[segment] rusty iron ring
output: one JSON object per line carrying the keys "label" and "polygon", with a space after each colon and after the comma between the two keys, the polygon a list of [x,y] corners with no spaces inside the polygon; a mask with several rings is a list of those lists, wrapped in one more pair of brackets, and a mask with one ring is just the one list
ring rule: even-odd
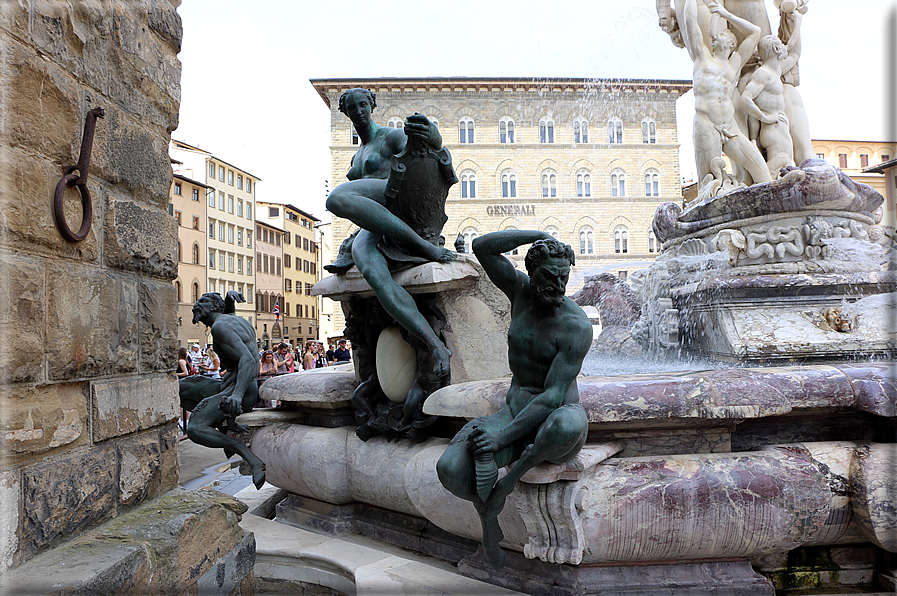
{"label": "rusty iron ring", "polygon": [[[97,107],[92,109],[87,113],[78,164],[72,166],[68,166],[63,169],[63,176],[56,186],[53,204],[55,222],[60,233],[69,242],[80,242],[86,238],[91,226],[93,217],[91,196],[87,184],[88,172],[97,117],[102,118],[106,115],[103,108]],[[79,189],[82,207],[82,221],[81,226],[77,233],[73,233],[66,222],[63,206],[63,196],[65,188],[75,186]]]}
{"label": "rusty iron ring", "polygon": [[[54,196],[54,214],[57,227],[61,235],[69,242],[80,242],[86,238],[90,229],[93,217],[91,196],[85,180],[81,181],[81,176],[74,173],[68,173],[57,184]],[[82,208],[82,220],[80,228],[76,233],[71,231],[65,219],[63,207],[63,200],[64,188],[76,185],[80,193]]]}

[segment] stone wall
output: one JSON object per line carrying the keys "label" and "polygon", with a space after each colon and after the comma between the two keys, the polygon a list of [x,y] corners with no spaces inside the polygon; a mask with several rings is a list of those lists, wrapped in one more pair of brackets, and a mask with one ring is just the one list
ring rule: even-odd
{"label": "stone wall", "polygon": [[[167,149],[171,131],[177,126],[181,68],[177,57],[182,33],[177,0],[43,2],[12,0],[0,3],[0,225],[0,570],[16,565],[177,485],[177,383],[172,373],[176,362],[176,301],[171,281],[176,275],[176,225],[166,210],[172,175]],[[105,108],[105,117],[97,122],[88,182],[93,204],[93,221],[86,240],[70,244],[58,233],[52,210],[53,195],[63,167],[77,163],[86,113],[95,106]],[[77,231],[82,215],[78,191],[65,191],[65,215],[70,228]]]}

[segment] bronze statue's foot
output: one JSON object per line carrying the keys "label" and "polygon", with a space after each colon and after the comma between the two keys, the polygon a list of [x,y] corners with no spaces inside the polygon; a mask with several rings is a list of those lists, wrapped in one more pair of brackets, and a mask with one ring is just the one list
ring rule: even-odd
{"label": "bronze statue's foot", "polygon": [[439,262],[448,262],[457,259],[457,254],[454,252],[445,248],[433,245],[428,242],[423,242],[426,246],[424,250],[424,254],[420,255],[432,261]]}
{"label": "bronze statue's foot", "polygon": [[252,479],[255,486],[259,491],[265,483],[266,479],[266,467],[264,463],[260,462],[260,463],[256,465],[251,467],[252,471]]}
{"label": "bronze statue's foot", "polygon": [[249,432],[250,428],[248,425],[238,424],[232,421],[228,421],[227,426],[227,431],[234,433],[242,433]]}

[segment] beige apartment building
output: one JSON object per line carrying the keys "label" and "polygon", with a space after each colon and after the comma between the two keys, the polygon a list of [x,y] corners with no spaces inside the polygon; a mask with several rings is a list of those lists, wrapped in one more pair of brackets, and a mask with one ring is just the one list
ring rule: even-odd
{"label": "beige apartment building", "polygon": [[[343,338],[343,327],[337,328],[337,320],[334,314],[338,311],[342,318],[342,313],[340,304],[327,297],[321,296],[319,304],[320,340],[327,346],[334,343],[334,339]],[[335,257],[332,242],[332,222],[322,222],[315,225],[319,257],[319,270],[323,265],[331,263]]]}
{"label": "beige apartment building", "polygon": [[[310,81],[331,111],[331,157],[333,181],[343,181],[359,144],[349,119],[338,111],[339,94],[352,87],[365,87],[376,93],[375,121],[384,126],[401,127],[405,117],[417,111],[439,124],[445,146],[450,150],[459,183],[452,187],[446,206],[448,218],[443,233],[450,248],[459,236],[466,252],[472,239],[487,232],[512,228],[542,230],[572,245],[578,256],[568,293],[578,290],[586,274],[607,271],[623,276],[652,262],[659,248],[650,226],[658,204],[681,200],[675,101],[691,88],[691,81],[675,80],[484,78],[324,79]],[[349,221],[334,216],[332,242],[335,248],[355,228]]]}
{"label": "beige apartment building", "polygon": [[315,226],[320,220],[316,217],[292,205],[262,201],[258,206],[257,220],[266,222],[283,229],[283,288],[284,300],[281,306],[284,338],[295,345],[303,345],[308,340],[318,340],[320,336],[320,299],[311,295],[311,288],[320,278],[320,254],[315,236]]}
{"label": "beige apartment building", "polygon": [[882,193],[885,199],[883,222],[886,225],[893,227],[897,226],[897,159],[892,158],[877,165],[869,167],[863,173],[881,175],[885,189]]}
{"label": "beige apartment building", "polygon": [[253,239],[255,224],[254,213],[256,186],[260,179],[204,150],[180,141],[172,140],[169,149],[175,173],[196,180],[203,181],[207,186],[204,202],[206,211],[203,228],[206,232],[206,291],[224,294],[229,290],[241,291],[247,302],[236,304],[236,313],[255,325],[255,276]]}
{"label": "beige apartment building", "polygon": [[[854,180],[871,186],[885,196],[886,192],[886,179],[881,173],[870,169],[897,157],[897,143],[861,141],[833,140],[812,140],[815,155],[838,167]],[[894,225],[893,220],[889,225]]]}
{"label": "beige apartment building", "polygon": [[[271,349],[285,339],[282,318],[284,314],[283,283],[283,244],[284,230],[261,220],[256,220],[256,237],[255,251],[256,267],[255,273],[256,285],[256,334],[260,347],[264,349]],[[266,209],[261,206],[257,209]]]}
{"label": "beige apartment building", "polygon": [[175,284],[177,296],[178,326],[178,345],[188,347],[195,342],[203,346],[208,340],[202,327],[192,324],[192,307],[199,296],[206,292],[207,283],[205,255],[206,251],[206,230],[205,195],[212,187],[176,173],[171,186],[169,211],[178,224],[178,274]]}

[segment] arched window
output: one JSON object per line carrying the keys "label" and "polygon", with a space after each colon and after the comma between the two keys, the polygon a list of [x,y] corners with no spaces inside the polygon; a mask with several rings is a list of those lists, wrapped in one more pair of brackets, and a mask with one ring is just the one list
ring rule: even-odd
{"label": "arched window", "polygon": [[625,172],[620,169],[615,169],[611,175],[611,197],[626,197],[625,186]]}
{"label": "arched window", "polygon": [[580,250],[580,254],[594,254],[594,233],[592,227],[586,226],[581,228],[579,234]]}
{"label": "arched window", "polygon": [[544,231],[546,233],[553,237],[556,240],[560,240],[558,227],[552,226],[547,226]]}
{"label": "arched window", "polygon": [[175,282],[177,302],[181,302],[182,300],[181,284],[179,280]]}
{"label": "arched window", "polygon": [[540,121],[540,143],[554,143],[554,122],[550,119],[545,118]]}
{"label": "arched window", "polygon": [[576,191],[578,197],[591,197],[591,178],[589,170],[580,170],[576,176]]}
{"label": "arched window", "polygon": [[507,198],[515,198],[517,195],[516,180],[516,176],[511,170],[507,170],[501,174],[502,197]]}
{"label": "arched window", "polygon": [[584,120],[578,120],[573,122],[574,136],[574,143],[588,143],[589,141],[588,122]]}
{"label": "arched window", "polygon": [[470,170],[466,170],[460,175],[461,187],[461,198],[476,198],[476,176],[474,172]]}
{"label": "arched window", "polygon": [[541,179],[542,197],[557,197],[557,176],[555,172],[551,170],[545,170],[542,174]]}
{"label": "arched window", "polygon": [[645,196],[651,197],[654,196],[659,196],[659,176],[656,170],[647,170],[645,177]]}
{"label": "arched window", "polygon": [[616,253],[623,254],[628,253],[628,230],[625,226],[621,225],[614,228],[614,252]]}
{"label": "arched window", "polygon": [[659,252],[658,249],[658,245],[656,237],[653,230],[648,230],[648,252],[651,253]]}
{"label": "arched window", "polygon": [[646,144],[656,144],[656,125],[654,121],[646,119],[642,121],[641,125],[642,135],[642,142]]}
{"label": "arched window", "polygon": [[387,126],[390,128],[400,129],[404,129],[404,124],[401,118],[397,117],[392,117],[387,121]]}
{"label": "arched window", "polygon": [[472,250],[472,241],[479,235],[476,229],[472,227],[466,227],[462,232],[462,236],[464,240],[464,252],[467,254],[471,254]]}
{"label": "arched window", "polygon": [[459,122],[459,143],[474,143],[474,121],[468,117],[463,117]]}
{"label": "arched window", "polygon": [[514,121],[508,118],[503,118],[499,123],[499,141],[503,144],[515,142],[515,126]]}
{"label": "arched window", "polygon": [[182,261],[182,248],[181,243],[179,240],[177,243],[177,261],[180,262]]}
{"label": "arched window", "polygon": [[199,297],[199,287],[198,283],[194,282],[192,285],[192,301],[194,304],[198,301]]}
{"label": "arched window", "polygon": [[200,250],[198,244],[194,242],[192,249],[192,260],[193,264],[198,265],[200,262]]}
{"label": "arched window", "polygon": [[612,119],[608,121],[608,127],[607,125],[609,143],[623,143],[623,135],[622,122],[618,119]]}

